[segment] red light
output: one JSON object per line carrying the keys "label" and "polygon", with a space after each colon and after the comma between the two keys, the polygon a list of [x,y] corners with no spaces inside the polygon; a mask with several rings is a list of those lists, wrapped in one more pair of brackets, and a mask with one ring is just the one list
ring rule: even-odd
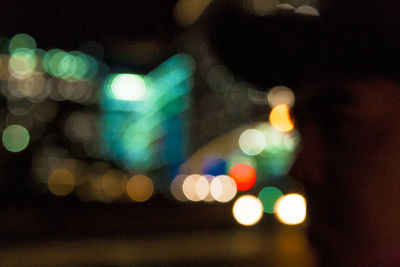
{"label": "red light", "polygon": [[231,170],[229,174],[230,177],[236,182],[237,188],[238,190],[243,191],[249,190],[252,186],[253,187],[256,181],[256,173],[253,167],[249,165],[245,164],[236,164]]}

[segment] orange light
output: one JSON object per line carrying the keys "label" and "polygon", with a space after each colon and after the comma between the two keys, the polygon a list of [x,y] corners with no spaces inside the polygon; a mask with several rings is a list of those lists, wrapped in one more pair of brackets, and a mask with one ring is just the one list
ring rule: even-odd
{"label": "orange light", "polygon": [[253,187],[256,181],[256,173],[254,169],[254,168],[249,165],[245,164],[236,164],[231,170],[229,174],[230,177],[236,182],[237,188],[238,190],[243,191],[249,190],[252,186]]}
{"label": "orange light", "polygon": [[286,104],[282,104],[275,106],[271,111],[269,117],[270,124],[277,130],[281,132],[289,132],[294,129],[294,125],[290,117],[289,108]]}

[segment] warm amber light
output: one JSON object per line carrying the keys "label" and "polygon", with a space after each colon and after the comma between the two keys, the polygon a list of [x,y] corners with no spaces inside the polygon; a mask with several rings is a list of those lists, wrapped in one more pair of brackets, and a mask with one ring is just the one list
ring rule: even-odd
{"label": "warm amber light", "polygon": [[127,186],[127,192],[131,199],[135,201],[142,202],[143,202],[149,199],[152,195],[154,191],[154,188],[152,180],[148,177],[144,175],[138,175],[134,176],[128,181]]}
{"label": "warm amber light", "polygon": [[281,104],[276,106],[271,110],[269,117],[270,124],[277,130],[281,132],[288,132],[294,129],[294,125],[290,117],[289,108],[286,104]]}
{"label": "warm amber light", "polygon": [[62,168],[58,169],[54,169],[49,176],[48,185],[49,190],[55,195],[58,196],[65,196],[72,192],[74,190],[76,183],[74,174],[70,171],[66,169]]}

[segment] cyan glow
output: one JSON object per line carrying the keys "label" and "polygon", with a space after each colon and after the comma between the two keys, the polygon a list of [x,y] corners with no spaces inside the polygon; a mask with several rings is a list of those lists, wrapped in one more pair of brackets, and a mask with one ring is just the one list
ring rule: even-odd
{"label": "cyan glow", "polygon": [[104,111],[102,122],[102,138],[101,149],[105,158],[112,160],[124,168],[145,170],[158,167],[166,163],[174,164],[183,160],[185,141],[185,117],[181,114],[190,106],[190,99],[188,95],[192,86],[191,76],[194,69],[193,61],[189,55],[179,54],[169,59],[145,76],[131,73],[120,73],[109,75],[105,81],[101,101]]}

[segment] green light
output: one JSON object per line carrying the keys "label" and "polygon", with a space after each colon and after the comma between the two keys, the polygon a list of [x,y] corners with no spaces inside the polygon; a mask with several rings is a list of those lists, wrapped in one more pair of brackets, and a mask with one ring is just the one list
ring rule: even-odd
{"label": "green light", "polygon": [[30,137],[28,131],[23,127],[19,125],[9,125],[4,131],[2,136],[2,140],[3,144],[8,151],[13,152],[19,152],[23,150],[28,146]]}
{"label": "green light", "polygon": [[84,78],[82,77],[85,77],[87,73],[89,68],[90,62],[87,56],[79,51],[73,51],[68,54],[73,55],[76,66],[74,69],[74,71],[70,73],[71,77],[76,78],[74,79],[80,80]]}
{"label": "green light", "polygon": [[265,187],[259,192],[258,197],[261,201],[263,205],[264,212],[272,214],[273,212],[274,214],[274,206],[276,202],[283,194],[278,188],[274,187]]}
{"label": "green light", "polygon": [[257,165],[255,159],[246,155],[241,153],[242,152],[235,152],[237,153],[233,154],[228,158],[227,163],[227,170],[230,170],[234,166],[238,164],[243,163],[251,166],[256,169],[257,167]]}
{"label": "green light", "polygon": [[57,53],[62,52],[62,50],[56,49],[52,49],[48,51],[47,51],[43,58],[43,67],[46,72],[50,74],[54,75],[51,64],[52,60],[52,59]]}
{"label": "green light", "polygon": [[31,35],[20,33],[22,34],[17,34],[11,38],[10,43],[9,41],[8,49],[10,54],[15,53],[13,52],[19,48],[24,48],[29,49],[31,50],[36,48],[36,42],[33,37],[29,36]]}
{"label": "green light", "polygon": [[37,63],[37,59],[34,52],[31,50],[24,48],[17,48],[13,53],[10,58],[9,64],[9,68],[13,76],[17,78],[25,78],[32,74],[34,71]]}
{"label": "green light", "polygon": [[58,52],[54,54],[51,58],[49,63],[50,71],[54,76],[61,77],[64,75],[67,70],[68,70],[70,61],[66,60],[63,64],[64,58],[69,56],[68,55],[66,52],[62,51],[58,51]]}
{"label": "green light", "polygon": [[105,83],[111,90],[113,97],[120,100],[129,101],[133,101],[140,100],[145,95],[146,89],[145,83],[142,77],[138,75],[132,74],[120,74],[116,75],[112,75],[109,81]]}

